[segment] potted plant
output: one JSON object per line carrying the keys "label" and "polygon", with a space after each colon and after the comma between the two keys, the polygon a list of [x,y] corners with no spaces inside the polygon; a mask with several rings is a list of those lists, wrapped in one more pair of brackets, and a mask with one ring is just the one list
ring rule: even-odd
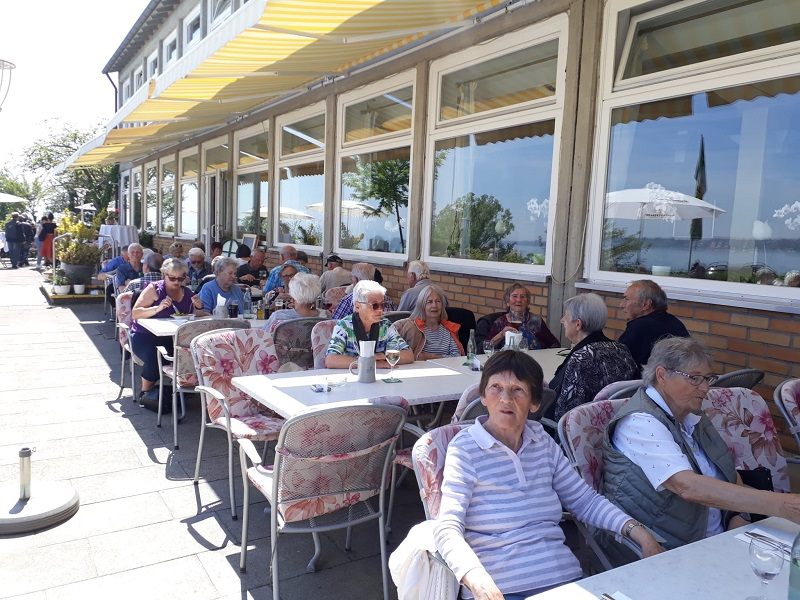
{"label": "potted plant", "polygon": [[85,293],[86,284],[82,284],[74,283],[73,285],[72,283],[73,293],[77,295],[81,295]]}
{"label": "potted plant", "polygon": [[52,279],[53,289],[54,294],[59,295],[67,295],[70,291],[70,280],[63,269],[57,269]]}
{"label": "potted plant", "polygon": [[61,239],[57,243],[57,256],[61,263],[61,267],[72,282],[79,284],[88,284],[97,267],[102,251],[95,241],[96,233],[93,228],[82,223],[74,216],[68,213],[59,222],[58,234],[69,233],[70,237]]}

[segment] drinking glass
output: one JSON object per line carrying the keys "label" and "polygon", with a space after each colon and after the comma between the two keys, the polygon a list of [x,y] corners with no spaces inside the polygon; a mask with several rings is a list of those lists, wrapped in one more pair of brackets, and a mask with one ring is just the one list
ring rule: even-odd
{"label": "drinking glass", "polygon": [[495,351],[494,343],[490,340],[485,340],[483,344],[483,347],[484,353],[487,357],[491,357]]}
{"label": "drinking glass", "polygon": [[507,317],[508,325],[517,330],[519,330],[523,322],[524,318],[524,313],[518,313],[510,310]]}
{"label": "drinking glass", "polygon": [[384,354],[386,359],[390,366],[390,372],[389,377],[383,380],[390,383],[399,382],[399,380],[393,377],[393,369],[400,359],[400,351],[398,343],[393,340],[388,342]]}
{"label": "drinking glass", "polygon": [[752,539],[749,546],[749,555],[751,567],[755,573],[761,580],[760,591],[760,595],[754,596],[750,596],[745,600],[766,600],[766,587],[770,581],[776,577],[780,572],[783,566],[784,558],[782,550],[777,546],[761,540]]}

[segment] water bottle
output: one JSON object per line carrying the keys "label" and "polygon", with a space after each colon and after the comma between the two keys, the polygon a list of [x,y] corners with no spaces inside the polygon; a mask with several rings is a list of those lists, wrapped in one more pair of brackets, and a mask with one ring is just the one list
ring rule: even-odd
{"label": "water bottle", "polygon": [[800,532],[795,538],[792,546],[791,553],[790,570],[789,583],[788,600],[800,600]]}
{"label": "water bottle", "polygon": [[471,361],[475,357],[477,352],[477,348],[475,338],[475,333],[474,329],[471,329],[467,346],[466,350],[467,352],[467,358]]}
{"label": "water bottle", "polygon": [[253,311],[252,310],[252,299],[250,287],[248,285],[244,292],[243,311],[244,315],[251,315]]}
{"label": "water bottle", "polygon": [[190,285],[190,289],[194,292],[197,288],[198,286],[198,282],[197,277],[195,273],[193,273],[191,277]]}

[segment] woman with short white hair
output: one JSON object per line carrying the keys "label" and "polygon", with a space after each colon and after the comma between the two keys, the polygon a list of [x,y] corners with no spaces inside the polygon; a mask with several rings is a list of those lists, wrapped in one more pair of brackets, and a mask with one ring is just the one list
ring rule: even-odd
{"label": "woman with short white hair", "polygon": [[271,334],[281,322],[292,319],[311,317],[329,318],[328,311],[316,308],[316,301],[321,292],[319,277],[313,274],[305,273],[296,273],[288,283],[289,293],[294,304],[292,308],[274,311],[263,328]]}
{"label": "woman with short white hair", "polygon": [[356,284],[353,291],[353,312],[336,323],[326,354],[325,365],[329,368],[348,368],[353,359],[359,355],[359,341],[375,341],[375,355],[377,366],[384,368],[390,367],[385,358],[385,350],[390,346],[396,347],[400,352],[399,365],[414,362],[414,356],[412,351],[391,322],[383,317],[386,289],[375,281],[363,280]]}
{"label": "woman with short white hair", "polygon": [[561,321],[566,336],[573,344],[570,353],[556,371],[550,385],[556,396],[554,417],[558,419],[571,408],[593,400],[596,394],[604,387],[613,382],[638,378],[638,367],[626,346],[606,337],[603,332],[608,316],[607,306],[599,295],[591,293],[577,295],[565,301],[563,315]]}

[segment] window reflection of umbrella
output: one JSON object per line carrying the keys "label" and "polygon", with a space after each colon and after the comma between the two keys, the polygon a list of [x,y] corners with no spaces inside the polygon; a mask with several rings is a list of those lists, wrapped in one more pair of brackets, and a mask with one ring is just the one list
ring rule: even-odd
{"label": "window reflection of umbrella", "polygon": [[[312,215],[302,211],[288,207],[280,207],[280,216],[281,220],[312,220],[316,217]],[[268,218],[268,207],[262,206],[259,212],[259,216],[262,218]],[[252,211],[245,211],[241,214],[248,215],[252,214]]]}
{"label": "window reflection of umbrella", "polygon": [[14,195],[8,193],[0,192],[0,203],[23,203],[28,204],[28,199]]}
{"label": "window reflection of umbrella", "polygon": [[[377,216],[384,213],[366,203],[352,200],[342,200],[340,204],[340,214],[346,217],[346,226],[349,230],[350,220],[351,216]],[[323,202],[318,202],[305,206],[310,210],[318,212],[323,212],[324,208]]]}

